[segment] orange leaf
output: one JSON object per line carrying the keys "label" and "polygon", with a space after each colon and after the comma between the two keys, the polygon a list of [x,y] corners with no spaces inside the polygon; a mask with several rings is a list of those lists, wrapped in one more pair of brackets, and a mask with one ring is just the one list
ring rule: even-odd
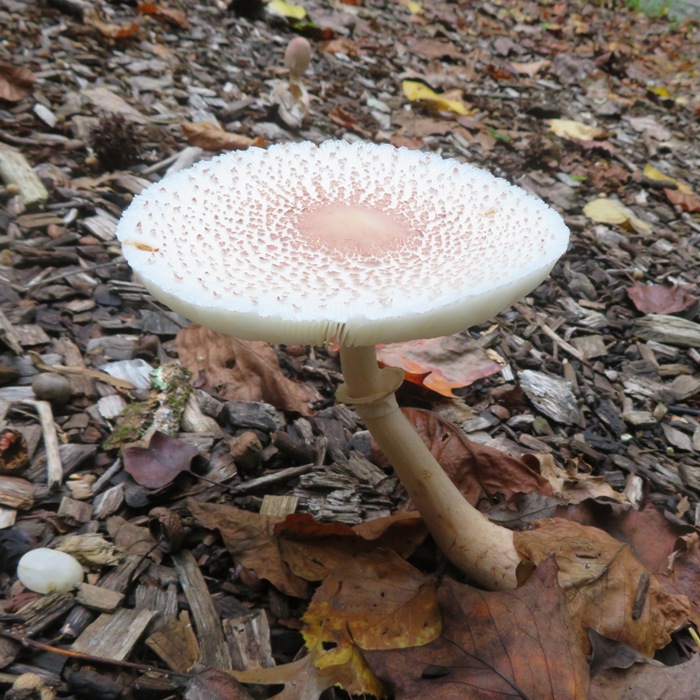
{"label": "orange leaf", "polygon": [[679,206],[683,211],[694,213],[700,212],[700,196],[693,193],[685,193],[678,189],[673,189],[665,188],[664,192],[669,201],[675,205]]}
{"label": "orange leaf", "polygon": [[399,367],[407,372],[407,380],[432,390],[441,395],[454,398],[454,390],[466,387],[483,378],[501,371],[502,366],[493,361],[482,348],[465,348],[465,340],[460,336],[450,336],[421,340],[417,340],[378,346],[377,355],[381,365]]}
{"label": "orange leaf", "polygon": [[152,2],[143,2],[138,4],[137,9],[138,13],[152,16],[163,23],[178,26],[184,29],[189,29],[190,25],[184,12],[177,10],[163,7]]}

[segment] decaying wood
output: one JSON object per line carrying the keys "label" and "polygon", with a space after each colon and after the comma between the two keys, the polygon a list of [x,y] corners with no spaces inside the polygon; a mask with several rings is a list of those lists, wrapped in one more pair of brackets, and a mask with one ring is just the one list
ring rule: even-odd
{"label": "decaying wood", "polygon": [[230,654],[224,638],[220,617],[214,606],[206,583],[194,557],[187,549],[172,555],[173,561],[179,577],[182,588],[189,603],[201,653],[199,661],[204,666],[227,670],[232,668]]}
{"label": "decaying wood", "polygon": [[641,338],[667,344],[685,347],[700,348],[700,324],[692,321],[675,316],[663,314],[648,314],[634,322],[634,330]]}
{"label": "decaying wood", "polygon": [[16,477],[10,477],[0,476],[0,505],[20,510],[26,510],[32,507],[34,503],[34,488],[30,481]]}
{"label": "decaying wood", "polygon": [[297,508],[299,500],[297,496],[278,496],[267,494],[263,497],[263,501],[259,511],[261,515],[277,517],[282,518],[295,512]]}
{"label": "decaying wood", "polygon": [[76,596],[76,601],[80,604],[92,611],[104,613],[115,613],[124,600],[124,594],[101,587],[83,582],[79,587]]}
{"label": "decaying wood", "polygon": [[270,629],[267,617],[263,610],[256,610],[249,613],[232,618],[224,621],[224,630],[231,654],[233,670],[242,670],[271,667],[275,665],[271,645]]}
{"label": "decaying wood", "polygon": [[40,633],[66,614],[75,604],[75,599],[73,593],[63,592],[54,592],[38,598],[21,608],[17,613],[23,621],[23,631],[26,636],[33,637]]}
{"label": "decaying wood", "polygon": [[201,651],[187,611],[182,611],[178,617],[171,620],[151,634],[145,641],[148,647],[172,670],[182,672],[192,671],[199,662]]}
{"label": "decaying wood", "polygon": [[126,660],[152,620],[158,615],[157,611],[120,608],[115,614],[101,614],[96,621],[89,625],[70,647],[74,651],[121,661]]}
{"label": "decaying wood", "polygon": [[0,150],[0,178],[7,184],[14,183],[19,189],[19,193],[24,206],[29,209],[43,206],[50,195],[41,181],[24,156],[18,151],[2,146]]}

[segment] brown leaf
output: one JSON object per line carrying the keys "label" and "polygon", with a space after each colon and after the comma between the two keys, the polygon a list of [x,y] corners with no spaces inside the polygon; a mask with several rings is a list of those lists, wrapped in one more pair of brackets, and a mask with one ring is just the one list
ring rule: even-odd
{"label": "brown leaf", "polygon": [[308,404],[310,398],[303,386],[292,381],[282,374],[277,356],[271,345],[258,341],[241,341],[194,324],[179,332],[176,339],[178,353],[183,366],[190,370],[195,378],[204,378],[203,387],[217,393],[227,399],[258,401],[264,401],[284,410],[297,412],[303,415],[310,415]]}
{"label": "brown leaf", "polygon": [[139,485],[149,488],[161,488],[171,483],[179,474],[190,470],[191,462],[198,453],[196,448],[178,439],[155,430],[150,440],[148,448],[133,446],[122,448],[122,458],[125,470],[130,474]]}
{"label": "brown leaf", "polygon": [[700,684],[700,655],[695,654],[690,660],[678,665],[667,667],[660,663],[651,661],[644,664],[637,664],[626,671],[608,670],[596,676],[591,682],[590,697],[596,700],[657,700],[661,697],[665,700],[689,700],[698,698],[698,688]]}
{"label": "brown leaf", "polygon": [[466,387],[483,378],[502,370],[502,366],[491,359],[483,348],[464,348],[455,337],[450,336],[378,346],[377,354],[379,362],[385,366],[401,367],[407,374],[405,379],[451,398],[455,398],[454,390]]}
{"label": "brown leaf", "polygon": [[133,38],[138,33],[139,27],[138,22],[117,25],[106,21],[103,14],[100,10],[89,8],[83,14],[83,23],[96,29],[104,36],[111,39],[126,39]]}
{"label": "brown leaf", "polygon": [[700,212],[700,196],[694,193],[685,193],[678,189],[673,189],[665,188],[664,192],[669,201],[673,204],[678,206],[684,211],[694,213]]}
{"label": "brown leaf", "polygon": [[260,578],[266,579],[283,592],[289,595],[302,598],[308,597],[310,590],[309,584],[301,578],[292,573],[282,559],[274,529],[280,519],[246,511],[224,504],[202,504],[190,498],[187,503],[189,509],[196,521],[205,528],[218,530],[227,549],[242,566],[254,570]]}
{"label": "brown leaf", "polygon": [[379,548],[393,550],[404,558],[409,557],[427,536],[427,531],[418,512],[406,512],[366,522],[353,527],[340,523],[318,523],[309,514],[291,514],[276,525],[273,532],[279,537],[279,546],[283,559],[293,573],[309,581],[321,581],[346,561],[364,552]]}
{"label": "brown leaf", "polygon": [[502,496],[507,502],[516,494],[537,491],[546,495],[552,495],[550,483],[523,462],[495,449],[468,440],[459,427],[426,410],[411,408],[402,410],[421,436],[433,455],[462,493],[472,505],[486,507],[496,499]]}
{"label": "brown leaf", "polygon": [[0,99],[10,102],[17,102],[30,93],[36,79],[31,71],[23,67],[12,64],[8,62],[0,62]]}
{"label": "brown leaf", "polygon": [[592,677],[610,668],[626,669],[635,663],[644,663],[648,659],[628,645],[604,637],[590,628],[588,634],[592,650],[590,663]]}
{"label": "brown leaf", "polygon": [[524,586],[509,592],[485,592],[445,578],[437,593],[445,627],[440,638],[422,647],[398,650],[364,652],[367,662],[380,679],[389,679],[396,698],[408,700],[480,700],[521,697],[543,700],[553,699],[582,700],[587,697],[588,667],[583,652],[577,643],[576,632],[568,615],[563,592],[556,583],[557,568],[552,560],[538,568]]}
{"label": "brown leaf", "polygon": [[220,670],[210,668],[193,677],[188,684],[183,695],[183,700],[220,700],[224,698],[228,700],[253,700],[253,696],[232,676]]}
{"label": "brown leaf", "polygon": [[198,123],[185,122],[181,124],[182,131],[190,144],[210,151],[229,150],[244,150],[252,146],[260,147],[265,146],[264,137],[258,137],[254,139],[238,134],[229,133],[220,128],[217,124],[208,121],[196,122]]}
{"label": "brown leaf", "polygon": [[643,313],[672,314],[687,310],[697,303],[698,298],[691,293],[692,286],[686,285],[673,285],[654,284],[650,285],[635,285],[627,289],[627,293],[637,310]]}
{"label": "brown leaf", "polygon": [[590,498],[595,499],[604,499],[621,503],[629,503],[627,497],[620,493],[613,490],[603,477],[584,473],[578,473],[573,465],[570,469],[564,469],[558,466],[551,454],[523,455],[522,461],[540,473],[551,484],[554,495],[560,497],[570,504],[576,504]]}
{"label": "brown leaf", "polygon": [[113,541],[120,551],[127,555],[149,557],[158,563],[162,557],[161,553],[157,548],[157,544],[148,529],[129,522],[120,516],[112,516],[107,521],[107,530]]}
{"label": "brown leaf", "polygon": [[639,652],[649,656],[669,642],[671,633],[688,621],[690,610],[687,598],[666,593],[654,575],[650,575],[635,557],[630,547],[600,530],[561,519],[548,519],[535,522],[533,531],[514,533],[514,542],[517,550],[526,558],[538,565],[552,555],[556,557],[559,568],[558,580],[566,595],[570,615],[579,632],[579,643],[587,652],[589,643],[586,632],[589,627],[608,638],[628,644]]}

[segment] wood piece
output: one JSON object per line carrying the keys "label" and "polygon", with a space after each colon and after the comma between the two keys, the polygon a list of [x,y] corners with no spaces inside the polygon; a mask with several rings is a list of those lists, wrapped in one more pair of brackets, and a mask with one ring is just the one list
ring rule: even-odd
{"label": "wood piece", "polygon": [[34,505],[34,488],[30,482],[21,478],[0,476],[0,505],[11,508],[21,510],[28,510]]}
{"label": "wood piece", "polygon": [[194,670],[198,663],[201,652],[187,611],[182,611],[178,618],[171,620],[148,637],[145,641],[146,645],[172,670],[184,673]]}
{"label": "wood piece", "polygon": [[36,411],[40,421],[46,456],[47,482],[50,490],[57,490],[60,486],[63,480],[63,468],[60,455],[57,435],[51,405],[46,401],[30,400],[21,403],[32,406]]}
{"label": "wood piece", "polygon": [[72,651],[78,652],[120,661],[126,660],[152,620],[157,616],[157,612],[150,610],[137,610],[122,608],[113,614],[101,614],[96,621],[89,625],[71,646]]}
{"label": "wood piece", "polygon": [[25,626],[24,633],[29,637],[34,637],[53,624],[58,619],[65,615],[75,604],[74,594],[66,592],[53,592],[33,600],[18,611],[18,615],[23,618]]}
{"label": "wood piece", "polygon": [[10,508],[0,507],[0,530],[2,530],[11,527],[15,524],[17,515],[17,510]]}
{"label": "wood piece", "polygon": [[14,326],[10,322],[4,312],[0,308],[0,338],[16,355],[22,355],[24,351],[17,332]]}
{"label": "wood piece", "polygon": [[663,314],[648,314],[634,322],[633,327],[638,336],[647,340],[651,340],[674,346],[700,348],[700,324],[675,316]]}
{"label": "wood piece", "polygon": [[[65,337],[53,341],[53,347],[54,351],[63,357],[62,365],[67,367],[85,370],[86,369],[83,357],[79,347],[72,341]],[[80,396],[84,395],[90,397],[95,396],[95,382],[94,377],[81,373],[71,373],[67,375],[73,391],[74,396]]]}
{"label": "wood piece", "polygon": [[92,518],[94,509],[91,504],[79,501],[65,496],[61,501],[57,514],[58,517],[63,519],[67,523],[74,526],[83,524],[89,522]]}
{"label": "wood piece", "polygon": [[568,425],[582,425],[583,418],[579,411],[576,399],[570,387],[569,383],[534,370],[523,370],[519,375],[521,387],[530,400],[541,413],[555,421]]}
{"label": "wood piece", "polygon": [[19,189],[19,195],[23,205],[28,209],[38,208],[44,205],[49,195],[41,180],[23,155],[19,152],[4,146],[0,146],[0,177],[5,184],[15,184]]}
{"label": "wood piece", "polygon": [[82,583],[79,587],[76,597],[77,602],[91,610],[104,613],[114,613],[119,607],[124,599],[124,594],[115,591],[111,591],[100,586],[93,585],[86,583]]}
{"label": "wood piece", "polygon": [[181,586],[189,603],[201,650],[200,661],[206,668],[210,666],[223,670],[228,670],[232,669],[230,654],[224,638],[220,617],[214,606],[204,578],[194,557],[190,551],[183,550],[172,555],[173,562],[177,571]]}
{"label": "wood piece", "polygon": [[276,665],[272,653],[270,628],[266,613],[262,609],[253,611],[224,621],[224,630],[230,651],[234,670],[246,670],[272,667]]}
{"label": "wood piece", "polygon": [[159,612],[158,626],[168,623],[176,618],[178,608],[177,593],[177,585],[173,583],[165,587],[151,583],[147,580],[142,582],[137,586],[135,594],[135,607],[138,609],[144,609],[155,610]]}
{"label": "wood piece", "polygon": [[288,480],[309,472],[314,467],[313,463],[296,467],[291,467],[272,471],[260,477],[255,478],[234,486],[229,489],[231,493],[243,493],[251,491],[261,487],[265,487],[271,484]]}
{"label": "wood piece", "polygon": [[260,515],[271,516],[282,518],[295,512],[297,508],[299,500],[298,496],[286,495],[283,496],[279,495],[266,494],[263,498],[263,502],[260,509]]}

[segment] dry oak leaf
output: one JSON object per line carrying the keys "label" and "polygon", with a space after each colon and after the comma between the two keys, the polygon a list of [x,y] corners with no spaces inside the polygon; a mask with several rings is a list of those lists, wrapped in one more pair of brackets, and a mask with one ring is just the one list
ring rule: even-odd
{"label": "dry oak leaf", "polygon": [[212,151],[227,150],[244,150],[250,147],[261,147],[265,145],[264,137],[251,138],[241,135],[227,132],[213,122],[208,121],[196,122],[198,123],[187,122],[181,123],[181,128],[190,145]]}
{"label": "dry oak leaf", "polygon": [[566,595],[568,609],[579,635],[579,643],[586,652],[590,651],[587,629],[591,628],[605,637],[625,643],[649,657],[670,642],[671,633],[687,622],[690,614],[690,606],[686,597],[667,593],[654,575],[650,575],[635,557],[631,548],[601,530],[561,519],[546,519],[534,522],[534,530],[514,533],[514,543],[520,555],[538,565],[554,554],[559,568],[558,580]]}
{"label": "dry oak leaf", "polygon": [[409,408],[402,411],[426,444],[435,458],[468,501],[473,505],[486,510],[494,501],[511,500],[515,495],[535,491],[547,495],[553,495],[550,483],[523,462],[495,449],[470,441],[459,427],[441,418],[435,413],[423,409]]}
{"label": "dry oak leaf", "polygon": [[438,599],[443,619],[443,631],[439,638],[427,645],[416,648],[364,652],[367,662],[377,676],[389,685],[395,697],[408,700],[503,700],[507,698],[524,697],[539,700],[583,700],[587,697],[588,667],[585,656],[577,641],[577,633],[568,615],[563,592],[557,584],[557,568],[554,560],[541,564],[524,585],[511,592],[487,592],[445,578],[438,589]]}
{"label": "dry oak leaf", "polygon": [[427,537],[427,531],[420,515],[416,512],[410,511],[376,519],[351,527],[341,523],[318,523],[309,514],[291,514],[275,526],[274,533],[279,539],[279,546],[283,559],[293,573],[309,581],[320,581],[347,560],[363,552],[378,548],[388,549],[396,552],[403,558],[409,557]]}
{"label": "dry oak leaf", "polygon": [[549,454],[529,454],[522,457],[523,462],[537,471],[551,484],[554,496],[560,497],[570,504],[577,504],[587,499],[604,499],[621,503],[629,503],[628,498],[610,487],[603,477],[578,473],[574,470],[560,468],[556,463],[553,456]]}
{"label": "dry oak leaf", "polygon": [[695,654],[691,659],[681,664],[669,666],[650,660],[643,664],[638,663],[624,671],[613,669],[607,670],[599,674],[591,681],[590,698],[597,700],[668,700],[698,700],[700,696],[700,655]]}
{"label": "dry oak leaf", "polygon": [[692,307],[699,299],[690,292],[693,288],[689,285],[675,285],[654,284],[650,285],[634,285],[626,289],[627,293],[637,310],[643,313],[674,314],[684,311]]}
{"label": "dry oak leaf", "polygon": [[290,571],[287,565],[282,559],[274,529],[280,518],[249,512],[224,504],[200,503],[193,499],[188,499],[187,505],[194,519],[204,528],[218,530],[227,549],[238,563],[247,568],[254,570],[258,576],[269,581],[282,592],[294,597],[307,598],[311,589],[307,582]]}
{"label": "dry oak leaf", "polygon": [[26,68],[4,61],[0,63],[0,99],[9,102],[17,102],[30,93],[36,79],[32,72]]}
{"label": "dry oak leaf", "polygon": [[339,685],[351,693],[371,695],[380,698],[386,697],[386,689],[365,663],[362,649],[389,649],[426,644],[440,635],[441,619],[433,580],[421,573],[393,552],[376,550],[348,559],[327,577],[315,593],[311,603],[303,617],[303,633],[309,653],[302,661],[271,669],[240,673],[231,672],[237,679],[247,683],[270,684],[285,683],[285,692],[275,697],[279,700],[301,698],[314,700],[328,687]]}
{"label": "dry oak leaf", "polygon": [[176,338],[177,349],[181,364],[192,372],[192,377],[203,379],[203,388],[213,391],[227,399],[235,400],[264,401],[280,409],[309,415],[309,396],[303,385],[294,382],[283,375],[276,353],[272,346],[265,342],[239,340],[193,324],[179,332]]}
{"label": "dry oak leaf", "polygon": [[406,373],[406,379],[446,397],[455,398],[454,390],[466,387],[483,378],[499,372],[503,366],[491,359],[483,348],[466,348],[460,339],[453,336],[447,336],[378,346],[377,356],[380,363],[385,366],[401,367]]}

